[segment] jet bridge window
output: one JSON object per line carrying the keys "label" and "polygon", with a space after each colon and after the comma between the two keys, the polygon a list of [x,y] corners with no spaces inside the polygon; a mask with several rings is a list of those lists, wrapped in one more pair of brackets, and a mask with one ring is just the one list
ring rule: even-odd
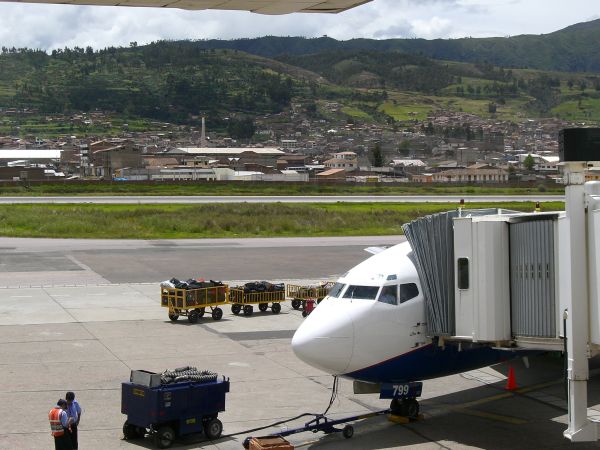
{"label": "jet bridge window", "polygon": [[328,296],[334,298],[338,298],[343,289],[344,289],[345,285],[341,283],[335,283],[328,293]]}
{"label": "jet bridge window", "polygon": [[397,305],[397,285],[388,285],[383,287],[379,295],[378,300],[380,302],[389,304],[393,305]]}
{"label": "jet bridge window", "polygon": [[468,258],[458,258],[457,263],[457,269],[458,289],[465,290],[469,289],[469,262]]}
{"label": "jet bridge window", "polygon": [[350,285],[346,290],[342,298],[358,299],[375,300],[376,297],[379,290],[379,286],[366,286]]}
{"label": "jet bridge window", "polygon": [[417,285],[413,283],[400,284],[400,303],[403,303],[416,297],[419,295],[419,291]]}

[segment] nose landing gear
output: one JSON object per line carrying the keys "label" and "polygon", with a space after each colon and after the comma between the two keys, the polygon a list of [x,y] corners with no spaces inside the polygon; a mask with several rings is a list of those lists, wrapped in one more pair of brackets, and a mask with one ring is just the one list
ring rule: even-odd
{"label": "nose landing gear", "polygon": [[390,414],[394,416],[398,416],[407,418],[410,420],[415,420],[419,419],[420,405],[417,399],[413,398],[405,398],[403,399],[393,399],[390,404]]}
{"label": "nose landing gear", "polygon": [[379,398],[385,399],[386,398],[391,399],[389,411],[390,413],[389,420],[400,423],[406,423],[410,421],[418,420],[422,418],[420,414],[420,405],[417,399],[422,393],[422,382],[409,382],[411,383],[391,384],[382,384]]}

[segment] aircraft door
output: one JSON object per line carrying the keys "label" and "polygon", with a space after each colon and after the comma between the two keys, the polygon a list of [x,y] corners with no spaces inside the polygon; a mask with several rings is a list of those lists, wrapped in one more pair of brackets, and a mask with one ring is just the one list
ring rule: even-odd
{"label": "aircraft door", "polygon": [[424,312],[422,296],[416,283],[400,283],[398,286],[398,306],[396,312],[400,333],[403,339],[410,343],[410,348],[418,347],[426,342]]}

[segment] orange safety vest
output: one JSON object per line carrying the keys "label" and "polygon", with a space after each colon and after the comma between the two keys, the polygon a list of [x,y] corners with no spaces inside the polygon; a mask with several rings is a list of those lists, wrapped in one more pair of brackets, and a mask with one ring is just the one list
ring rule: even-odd
{"label": "orange safety vest", "polygon": [[56,407],[51,410],[50,411],[48,416],[50,421],[51,433],[54,437],[58,437],[63,436],[65,432],[60,419],[61,415],[64,411],[60,408]]}

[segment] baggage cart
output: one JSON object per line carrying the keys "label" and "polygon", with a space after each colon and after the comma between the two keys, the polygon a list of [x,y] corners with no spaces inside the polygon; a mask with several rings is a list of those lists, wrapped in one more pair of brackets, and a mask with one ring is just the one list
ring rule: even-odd
{"label": "baggage cart", "polygon": [[220,438],[222,431],[222,424],[218,417],[219,412],[225,411],[225,396],[230,386],[229,379],[212,374],[203,378],[210,378],[210,381],[203,380],[201,376],[197,376],[198,381],[184,381],[161,385],[161,374],[143,371],[132,371],[130,381],[122,383],[121,412],[127,416],[123,429],[125,439],[143,438],[148,432],[154,439],[155,445],[159,448],[169,448],[177,437],[193,433],[202,433],[210,440]]}
{"label": "baggage cart", "polygon": [[227,303],[228,289],[228,285],[219,285],[208,287],[188,289],[184,289],[167,287],[163,285],[161,288],[161,306],[168,309],[168,316],[171,321],[177,321],[180,316],[187,316],[189,322],[194,323],[198,322],[199,318],[204,316],[207,308],[209,307],[213,320],[221,320],[223,313],[221,306]]}
{"label": "baggage cart", "polygon": [[317,302],[317,304],[325,297],[327,296],[329,291],[334,284],[334,282],[324,282],[320,284],[312,286],[306,286],[290,284],[286,284],[286,297],[291,298],[291,304],[293,308],[297,310],[302,309],[306,312],[306,300],[312,300]]}
{"label": "baggage cart", "polygon": [[254,305],[258,305],[258,309],[262,312],[266,311],[271,303],[271,313],[278,314],[281,310],[281,302],[286,301],[285,285],[281,284],[274,284],[266,282],[253,282],[247,283],[243,286],[233,287],[229,289],[229,303],[232,304],[231,309],[233,314],[238,315],[242,310],[244,315],[249,316],[253,314],[254,309]]}

